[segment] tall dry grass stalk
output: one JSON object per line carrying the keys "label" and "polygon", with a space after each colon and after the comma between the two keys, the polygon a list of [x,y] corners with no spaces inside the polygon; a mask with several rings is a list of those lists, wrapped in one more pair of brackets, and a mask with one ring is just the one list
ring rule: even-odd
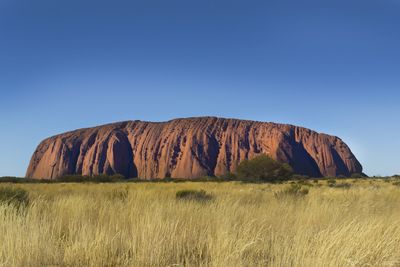
{"label": "tall dry grass stalk", "polygon": [[[0,266],[183,266],[400,266],[400,188],[391,184],[377,181],[372,184],[368,182],[358,182],[349,189],[333,188],[326,186],[312,187],[308,195],[300,198],[276,198],[273,193],[288,185],[221,183],[145,184],[53,184],[13,185],[30,191],[30,203],[28,207],[17,209],[10,205],[0,204]],[[175,199],[176,192],[183,189],[203,189],[214,196],[214,200],[200,202]]]}

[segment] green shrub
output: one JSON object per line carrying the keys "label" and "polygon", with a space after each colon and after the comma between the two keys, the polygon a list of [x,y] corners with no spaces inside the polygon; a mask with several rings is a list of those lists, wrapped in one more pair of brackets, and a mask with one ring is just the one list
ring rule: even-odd
{"label": "green shrub", "polygon": [[191,179],[186,179],[187,181],[196,182],[221,182],[226,181],[226,179],[221,177],[209,176],[202,176],[200,177],[199,177]]}
{"label": "green shrub", "polygon": [[396,182],[391,183],[396,186],[400,186],[400,181],[396,181]]}
{"label": "green shrub", "polygon": [[68,175],[62,176],[57,178],[56,181],[60,182],[69,183],[67,182],[76,183],[86,182],[99,183],[107,183],[120,182],[126,180],[124,176],[116,174],[111,176],[105,175],[88,176],[76,175]]}
{"label": "green shrub", "polygon": [[296,180],[307,180],[311,179],[309,176],[305,175],[293,174],[295,175],[292,175],[291,179]]}
{"label": "green shrub", "polygon": [[309,189],[305,188],[304,188],[299,184],[291,184],[290,186],[280,191],[274,193],[274,196],[279,199],[290,197],[300,198],[305,196],[309,193]]}
{"label": "green shrub", "polygon": [[4,177],[0,177],[0,182],[5,183],[18,183],[24,180],[23,178],[14,177],[6,176]]}
{"label": "green shrub", "polygon": [[176,192],[176,198],[180,200],[185,200],[204,201],[208,201],[212,199],[213,197],[205,191],[203,190],[181,190]]}
{"label": "green shrub", "polygon": [[19,207],[22,206],[27,206],[29,203],[29,195],[27,191],[23,189],[10,187],[2,187],[4,188],[0,188],[0,203],[3,203],[9,205],[14,205]]}
{"label": "green shrub", "polygon": [[229,172],[227,173],[226,174],[219,177],[219,178],[223,180],[230,181],[237,180],[237,175],[234,173]]}
{"label": "green shrub", "polygon": [[163,179],[161,180],[164,182],[172,182],[174,179],[169,176],[167,176]]}
{"label": "green shrub", "polygon": [[362,178],[366,177],[366,175],[361,173],[355,173],[351,175],[351,178]]}
{"label": "green shrub", "polygon": [[237,176],[239,180],[248,181],[254,181],[273,182],[277,181],[288,180],[292,176],[293,172],[292,168],[287,164],[279,162],[265,155],[260,155],[251,160],[246,160],[241,162],[237,168]]}
{"label": "green shrub", "polygon": [[14,177],[7,176],[5,177],[0,177],[0,183],[50,183],[54,182],[53,180],[45,179],[34,179],[30,178]]}
{"label": "green shrub", "polygon": [[299,181],[296,183],[302,186],[314,187],[312,186],[314,186],[311,182],[303,180]]}
{"label": "green shrub", "polygon": [[334,187],[337,182],[335,179],[331,178],[329,179],[328,179],[327,183],[329,187]]}

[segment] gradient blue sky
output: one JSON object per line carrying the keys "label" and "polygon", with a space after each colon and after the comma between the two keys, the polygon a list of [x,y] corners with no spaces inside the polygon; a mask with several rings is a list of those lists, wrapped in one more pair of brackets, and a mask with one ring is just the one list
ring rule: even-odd
{"label": "gradient blue sky", "polygon": [[134,119],[160,121],[180,117],[211,115],[295,124],[341,137],[352,149],[369,175],[388,175],[400,172],[399,104],[400,92],[400,2],[396,0],[341,0],[295,1],[275,0],[265,1],[171,0],[167,1],[35,0],[0,0],[0,91],[1,95],[0,116],[0,175],[24,175],[32,153],[39,142],[46,137],[69,130],[117,121]]}

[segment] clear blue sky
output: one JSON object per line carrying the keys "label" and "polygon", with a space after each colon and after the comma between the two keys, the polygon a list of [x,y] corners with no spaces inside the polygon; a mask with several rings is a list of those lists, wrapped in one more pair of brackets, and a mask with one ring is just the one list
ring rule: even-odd
{"label": "clear blue sky", "polygon": [[366,173],[371,175],[400,173],[400,122],[400,2],[396,0],[333,0],[303,1],[267,0],[261,1],[209,0],[110,1],[92,0],[0,0],[0,89],[1,94],[0,117],[0,175],[24,175],[32,153],[39,142],[46,137],[69,130],[117,121],[134,119],[160,121],[180,117],[211,115],[295,124],[341,137],[352,149],[363,165]]}

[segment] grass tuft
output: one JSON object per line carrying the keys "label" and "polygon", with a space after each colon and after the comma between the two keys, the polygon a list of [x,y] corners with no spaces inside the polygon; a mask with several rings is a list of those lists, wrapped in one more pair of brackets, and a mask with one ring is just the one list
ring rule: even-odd
{"label": "grass tuft", "polygon": [[300,184],[291,184],[291,185],[284,189],[274,193],[274,195],[277,199],[281,199],[285,198],[290,197],[300,198],[305,196],[309,193],[309,189],[305,188]]}
{"label": "grass tuft", "polygon": [[180,200],[187,200],[202,201],[208,201],[212,199],[213,198],[212,195],[203,190],[181,190],[176,192],[176,198]]}
{"label": "grass tuft", "polygon": [[18,207],[25,206],[27,206],[29,202],[29,195],[27,191],[23,189],[19,188],[7,187],[3,187],[1,188],[0,189],[0,203],[2,203],[8,205],[14,205]]}

